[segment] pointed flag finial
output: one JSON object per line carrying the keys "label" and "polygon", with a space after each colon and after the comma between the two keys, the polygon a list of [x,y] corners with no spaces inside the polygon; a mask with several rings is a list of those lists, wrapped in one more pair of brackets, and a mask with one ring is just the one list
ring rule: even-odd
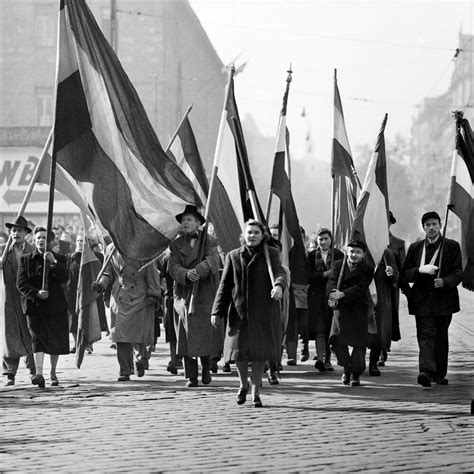
{"label": "pointed flag finial", "polygon": [[292,64],[290,63],[289,69],[287,71],[288,75],[286,81],[286,82],[290,83],[292,80]]}

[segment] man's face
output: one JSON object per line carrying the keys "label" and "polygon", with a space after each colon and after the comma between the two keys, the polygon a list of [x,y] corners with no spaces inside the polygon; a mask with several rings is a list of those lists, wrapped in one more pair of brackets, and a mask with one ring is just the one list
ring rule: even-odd
{"label": "man's face", "polygon": [[348,252],[348,259],[351,264],[357,264],[361,262],[364,257],[365,253],[361,248],[357,247],[349,247]]}
{"label": "man's face", "polygon": [[78,235],[76,239],[75,246],[76,246],[75,249],[76,252],[82,252],[84,243],[84,236],[82,235]]}
{"label": "man's face", "polygon": [[13,226],[10,231],[12,236],[13,242],[14,244],[21,245],[25,242],[25,239],[27,232],[25,228],[16,226]]}
{"label": "man's face", "polygon": [[44,231],[38,231],[35,235],[34,240],[35,246],[37,250],[41,252],[45,252],[46,248],[46,232]]}
{"label": "man's face", "polygon": [[440,234],[441,228],[441,224],[439,220],[435,218],[430,218],[425,221],[423,225],[423,228],[426,234],[426,237],[432,240],[437,238]]}
{"label": "man's face", "polygon": [[185,234],[190,234],[195,233],[198,229],[200,225],[200,220],[195,216],[191,214],[188,214],[183,216],[181,221],[182,231]]}
{"label": "man's face", "polygon": [[324,251],[328,251],[331,245],[331,240],[329,234],[322,234],[318,236],[317,237],[317,242],[320,249]]}

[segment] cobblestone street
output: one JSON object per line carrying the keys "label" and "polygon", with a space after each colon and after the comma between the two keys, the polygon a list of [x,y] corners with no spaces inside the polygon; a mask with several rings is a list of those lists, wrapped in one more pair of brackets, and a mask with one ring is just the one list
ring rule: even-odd
{"label": "cobblestone street", "polygon": [[161,338],[145,377],[126,383],[117,383],[117,365],[114,351],[107,340],[96,343],[93,355],[86,355],[81,371],[75,368],[73,355],[60,357],[58,374],[60,386],[41,389],[29,385],[26,369],[20,367],[16,387],[0,388],[0,471],[44,472],[101,471],[312,471],[345,472],[361,471],[383,472],[465,472],[474,470],[474,417],[470,415],[473,370],[472,347],[474,332],[474,294],[461,290],[462,313],[455,315],[450,331],[451,353],[448,373],[449,385],[424,389],[416,384],[417,366],[417,349],[413,316],[408,316],[404,298],[401,311],[402,341],[394,344],[381,377],[362,376],[362,387],[343,386],[340,381],[341,371],[319,373],[314,368],[312,359],[295,367],[283,366],[280,385],[270,387],[265,379],[262,391],[263,409],[254,408],[248,403],[239,407],[233,399],[238,386],[236,373],[226,374],[220,370],[209,387],[185,388],[181,370],[177,377],[166,373],[167,348]]}

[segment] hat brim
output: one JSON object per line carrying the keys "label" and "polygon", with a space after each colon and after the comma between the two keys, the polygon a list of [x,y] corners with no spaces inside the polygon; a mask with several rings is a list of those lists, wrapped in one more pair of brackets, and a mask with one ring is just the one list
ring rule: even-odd
{"label": "hat brim", "polygon": [[202,226],[206,221],[206,219],[200,213],[192,212],[193,213],[188,212],[184,212],[177,215],[176,216],[176,220],[181,224],[182,219],[184,216],[185,215],[192,215],[199,219]]}
{"label": "hat brim", "polygon": [[6,228],[11,229],[13,227],[18,227],[23,228],[28,232],[26,233],[31,233],[32,231],[29,227],[17,224],[11,223],[5,223],[5,227],[8,227]]}

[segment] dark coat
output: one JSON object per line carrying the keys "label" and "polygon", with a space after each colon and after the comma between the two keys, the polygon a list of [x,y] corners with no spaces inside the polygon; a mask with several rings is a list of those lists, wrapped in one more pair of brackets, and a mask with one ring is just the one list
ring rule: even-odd
{"label": "dark coat", "polygon": [[[438,275],[428,275],[419,273],[419,269],[425,240],[419,241],[410,245],[403,269],[403,273],[404,277],[407,282],[413,283],[408,295],[408,306],[410,314],[419,315],[450,315],[459,311],[459,297],[457,287],[461,282],[463,270],[461,252],[459,244],[455,241],[450,239],[445,239],[441,267],[441,276],[444,281],[444,288],[434,288],[434,280]],[[434,264],[439,266],[440,251]],[[440,236],[440,246],[442,238]]]}
{"label": "dark coat", "polygon": [[[224,269],[212,310],[212,314],[222,319],[228,315],[224,348],[224,361],[263,361],[267,360],[274,361],[279,360],[281,356],[281,336],[280,303],[271,298],[272,285],[262,245],[253,254],[245,245],[228,253]],[[269,256],[276,285],[280,285],[284,291],[288,284],[286,273],[281,264],[280,253],[276,248],[268,247]]]}
{"label": "dark coat", "polygon": [[[334,312],[330,335],[330,342],[342,345],[349,345],[355,347],[365,347],[369,344],[368,327],[368,313],[370,305],[370,299],[369,286],[373,278],[374,272],[374,268],[366,262],[362,261],[356,266],[350,269],[348,264],[345,265],[342,281],[339,289],[344,292],[345,296],[339,300],[337,308]],[[338,261],[332,271],[327,284],[327,296],[336,288],[343,261]]]}
{"label": "dark coat", "polygon": [[[22,309],[21,296],[17,288],[17,276],[19,265],[15,251],[13,246],[10,246],[3,268],[3,277],[5,285],[5,296],[3,317],[0,316],[1,324],[0,322],[1,345],[3,349],[3,356],[12,358],[21,357],[32,351],[31,338],[27,325],[26,317]],[[25,242],[24,254],[31,253],[35,247]]]}
{"label": "dark coat", "polygon": [[402,273],[402,269],[406,258],[405,241],[395,236],[389,231],[389,249],[392,253],[395,259],[396,265],[399,275],[397,284],[392,286],[392,341],[397,341],[401,339],[399,320],[399,308],[400,290],[405,294],[407,294],[410,288],[408,284],[404,279]]}
{"label": "dark coat", "polygon": [[[183,235],[170,244],[170,256],[168,266],[168,272],[174,281],[173,292],[173,300],[175,312],[175,328],[177,340],[177,354],[191,357],[216,355],[222,348],[222,339],[213,327],[210,320],[212,306],[216,293],[219,281],[220,259],[217,248],[217,239],[207,234],[207,242],[203,260],[199,262],[199,247],[203,232],[199,232],[199,236],[193,248]],[[186,276],[189,269],[195,269],[200,276],[197,295],[194,305],[194,313],[189,315],[189,305],[193,287],[192,283]]]}
{"label": "dark coat", "polygon": [[[375,307],[375,316],[377,328],[377,333],[376,338],[382,349],[389,349],[391,344],[392,336],[392,292],[398,283],[399,273],[394,256],[390,250],[386,249],[381,260],[376,269],[374,277],[377,295],[377,303]],[[388,277],[386,273],[387,264],[393,268],[393,277]]]}
{"label": "dark coat", "polygon": [[[327,303],[326,293],[326,289],[328,278],[324,276],[323,272],[331,269],[322,262],[325,270],[321,271],[317,269],[316,260],[317,256],[320,251],[317,247],[308,254],[309,277],[308,300],[308,329],[310,338],[314,340],[316,332],[323,332],[328,334],[331,326],[332,312]],[[344,258],[343,252],[335,248],[334,255],[335,262],[340,261]]]}

